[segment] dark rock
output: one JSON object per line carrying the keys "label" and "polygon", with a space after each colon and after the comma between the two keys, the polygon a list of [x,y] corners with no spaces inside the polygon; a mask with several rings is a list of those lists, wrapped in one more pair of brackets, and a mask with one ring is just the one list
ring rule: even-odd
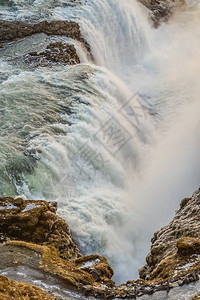
{"label": "dark rock", "polygon": [[82,43],[82,44],[90,55],[91,55],[90,47],[86,40],[83,38],[80,29],[79,25],[75,22],[71,21],[53,21],[49,22],[45,21],[32,25],[24,24],[19,22],[15,22],[0,20],[0,41],[6,41],[29,36],[38,33],[44,33],[48,35],[57,35],[66,36]]}
{"label": "dark rock", "polygon": [[177,9],[180,9],[184,7],[185,5],[185,1],[183,0],[139,0],[140,4],[141,3],[149,9],[151,13],[150,16],[153,22],[155,27],[157,27],[163,22],[164,22],[168,21],[170,17],[174,14]]}
{"label": "dark rock", "polygon": [[67,65],[72,65],[79,64],[80,60],[78,56],[75,48],[74,45],[70,45],[65,43],[60,42],[56,42],[48,45],[44,51],[39,53],[35,52],[30,53],[26,55],[24,59],[26,63],[35,67],[42,66],[51,66],[56,63],[61,63]]}

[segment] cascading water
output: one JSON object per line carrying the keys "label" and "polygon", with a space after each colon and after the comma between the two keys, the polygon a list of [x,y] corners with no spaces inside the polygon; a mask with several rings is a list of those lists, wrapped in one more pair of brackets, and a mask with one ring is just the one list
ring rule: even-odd
{"label": "cascading water", "polygon": [[[80,46],[76,44],[83,63],[72,67],[43,68],[32,71],[8,63],[4,57],[0,60],[1,69],[0,73],[1,87],[0,126],[1,130],[0,153],[1,160],[0,187],[1,195],[12,196],[21,195],[28,198],[37,199],[57,200],[59,204],[58,212],[69,224],[80,249],[85,253],[99,253],[107,256],[115,271],[115,280],[119,282],[136,278],[138,269],[143,263],[149,247],[149,240],[155,230],[169,221],[181,198],[190,195],[194,189],[198,187],[200,177],[199,142],[199,68],[200,49],[199,6],[193,6],[180,13],[168,24],[164,24],[158,29],[153,29],[147,17],[147,10],[133,0],[90,0],[75,6],[66,6],[67,1],[38,1],[29,2],[31,9],[29,15],[33,21],[45,19],[71,19],[79,22],[84,36],[90,44],[96,64],[89,63]],[[8,19],[27,20],[27,2],[16,0],[12,3],[12,9],[4,3],[4,16]],[[40,37],[35,36],[35,45]],[[20,50],[16,42],[13,46]]]}

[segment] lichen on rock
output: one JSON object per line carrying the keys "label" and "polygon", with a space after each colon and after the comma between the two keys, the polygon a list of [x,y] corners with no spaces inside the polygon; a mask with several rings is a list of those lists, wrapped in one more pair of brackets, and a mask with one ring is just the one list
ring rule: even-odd
{"label": "lichen on rock", "polygon": [[33,243],[41,245],[50,245],[55,247],[61,257],[67,259],[75,259],[81,256],[79,249],[73,241],[68,224],[63,219],[56,215],[57,205],[56,203],[43,201],[24,200],[20,198],[15,199],[11,198],[0,198],[0,241],[4,242],[8,240],[19,240]]}
{"label": "lichen on rock", "polygon": [[200,212],[200,190],[196,190],[191,198],[184,199],[181,203],[180,208],[176,213],[174,219],[166,226],[155,233],[151,241],[152,241],[151,250],[146,259],[146,265],[140,269],[140,277],[147,280],[151,280],[157,278],[166,278],[173,275],[187,271],[192,270],[192,265],[194,270],[200,269],[198,255],[200,252],[200,224],[199,220]]}
{"label": "lichen on rock", "polygon": [[55,300],[58,298],[52,297],[44,292],[44,291],[37,287],[27,283],[18,282],[10,279],[3,275],[0,275],[0,299],[5,300],[16,299],[23,300],[21,299],[31,300],[36,299],[51,300]]}

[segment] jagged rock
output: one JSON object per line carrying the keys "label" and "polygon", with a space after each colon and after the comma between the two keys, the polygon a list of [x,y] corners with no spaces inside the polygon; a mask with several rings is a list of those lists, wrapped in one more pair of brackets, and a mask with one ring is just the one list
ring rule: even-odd
{"label": "jagged rock", "polygon": [[44,245],[50,245],[55,247],[61,257],[67,259],[75,259],[81,256],[81,255],[75,243],[73,242],[68,224],[62,219],[56,215],[57,205],[56,203],[41,201],[24,200],[20,198],[15,199],[11,198],[0,198],[0,241],[4,242],[8,240],[19,240]]}
{"label": "jagged rock", "polygon": [[141,3],[148,8],[151,12],[150,16],[154,23],[155,27],[157,27],[163,22],[164,22],[168,21],[171,16],[173,15],[176,10],[184,7],[185,5],[185,1],[183,0],[139,0],[140,4]]}
{"label": "jagged rock", "polygon": [[180,238],[177,242],[178,254],[182,256],[194,254],[200,254],[200,240],[199,240],[195,238],[187,237],[182,237],[184,238]]}
{"label": "jagged rock", "polygon": [[[184,268],[184,264],[191,263],[198,263],[197,255],[193,255],[199,253],[200,225],[199,219],[200,217],[200,190],[196,190],[191,198],[184,199],[181,203],[180,208],[176,213],[173,221],[163,228],[155,233],[152,242],[151,251],[148,255],[146,259],[147,264],[139,270],[140,277],[147,280],[154,279],[157,277],[162,278],[173,275],[178,266],[176,265],[179,264]],[[191,254],[193,257],[191,258]]]}
{"label": "jagged rock", "polygon": [[16,22],[0,20],[0,41],[6,41],[29,36],[33,34],[40,33],[44,33],[48,35],[61,35],[66,36],[75,40],[80,41],[88,52],[90,54],[91,54],[90,47],[86,40],[83,38],[80,29],[79,24],[75,22],[71,21],[61,21],[63,20],[49,22],[45,21],[32,25],[20,23],[21,22]]}
{"label": "jagged rock", "polygon": [[55,63],[60,63],[70,65],[74,65],[80,63],[80,60],[75,48],[74,45],[70,45],[65,43],[60,42],[56,42],[48,45],[44,51],[39,53],[35,52],[30,53],[25,56],[25,62],[30,65],[33,65],[34,67],[43,66],[51,66]]}
{"label": "jagged rock", "polygon": [[56,276],[62,280],[67,284],[79,288],[79,283],[86,284],[93,284],[94,282],[92,275],[78,268],[75,264],[71,262],[61,258],[57,252],[54,247],[42,246],[31,243],[24,242],[20,241],[8,241],[6,244],[0,245],[0,254],[1,258],[0,265],[0,269],[4,269],[4,268],[22,264],[37,269],[42,268],[46,272],[52,275]]}
{"label": "jagged rock", "polygon": [[4,300],[15,299],[22,299],[31,300],[35,299],[52,300],[56,300],[57,298],[49,296],[43,291],[39,288],[27,283],[18,282],[7,278],[6,276],[0,275],[0,299]]}
{"label": "jagged rock", "polygon": [[89,255],[79,258],[74,261],[78,268],[79,268],[86,271],[92,275],[95,281],[101,281],[106,282],[112,285],[113,282],[109,280],[112,278],[112,277],[114,273],[113,270],[108,263],[107,259],[105,257],[95,254],[93,255]]}
{"label": "jagged rock", "polygon": [[[38,270],[38,272],[42,270],[54,277],[61,282],[64,287],[70,289],[75,288],[77,291],[100,297],[103,291],[106,291],[108,286],[111,285],[115,286],[114,282],[110,281],[110,277],[113,272],[107,261],[104,257],[97,255],[88,256],[71,261],[66,260],[61,258],[54,247],[44,246],[34,244],[20,241],[9,241],[4,244],[0,245],[0,270],[2,270],[22,265],[32,269]],[[101,270],[101,275],[96,282],[94,278],[91,274],[91,268],[96,268],[96,270]]]}
{"label": "jagged rock", "polygon": [[39,272],[42,270],[46,273],[56,277],[57,280],[64,283],[66,289],[76,288],[77,292],[81,291],[85,294],[93,295],[100,298],[105,292],[113,297],[115,294],[114,290],[115,284],[111,279],[113,271],[105,257],[96,254],[82,257],[76,245],[72,240],[69,228],[65,221],[56,215],[57,205],[55,202],[24,200],[20,198],[15,199],[11,198],[0,198],[0,238],[2,243],[0,246],[0,270],[14,268],[20,266],[25,266],[29,269],[33,269]]}

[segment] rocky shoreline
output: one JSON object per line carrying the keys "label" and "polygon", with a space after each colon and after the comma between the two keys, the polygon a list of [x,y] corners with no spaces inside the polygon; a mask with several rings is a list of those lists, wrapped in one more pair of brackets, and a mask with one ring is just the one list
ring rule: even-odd
{"label": "rocky shoreline", "polygon": [[77,53],[75,45],[60,41],[51,42],[51,37],[57,37],[61,36],[70,38],[75,41],[78,41],[82,46],[89,60],[93,61],[93,58],[90,47],[86,40],[83,37],[78,23],[70,21],[53,21],[49,22],[45,21],[32,25],[19,22],[0,20],[0,49],[3,55],[4,54],[4,50],[7,46],[9,41],[15,41],[17,46],[17,42],[29,37],[33,37],[34,35],[43,34],[49,38],[49,43],[44,50],[40,51],[34,50],[17,57],[10,55],[9,61],[16,63],[19,58],[28,66],[35,68],[40,67],[51,67],[59,64],[66,65],[74,65],[80,63],[80,59]]}
{"label": "rocky shoreline", "polygon": [[[57,204],[53,202],[26,200],[19,198],[15,199],[11,198],[0,198],[0,254],[1,258],[0,263],[0,280],[3,286],[0,293],[6,297],[11,297],[16,289],[20,295],[25,287],[26,283],[18,283],[10,278],[6,278],[3,271],[10,268],[14,271],[17,267],[26,266],[27,269],[33,269],[37,272],[43,272],[52,276],[67,290],[75,291],[87,297],[91,296],[103,299],[133,299],[145,295],[151,295],[159,291],[166,291],[199,280],[200,276],[200,232],[199,228],[200,204],[200,189],[195,192],[191,198],[184,199],[181,203],[180,207],[171,223],[154,234],[152,241],[151,251],[147,257],[147,263],[144,267],[140,269],[140,278],[118,286],[112,279],[114,272],[110,266],[106,258],[97,254],[93,255],[82,256],[78,248],[72,239],[69,227],[66,222],[56,215]],[[38,299],[33,297],[31,293],[38,295],[47,292],[36,285],[36,287],[27,283],[26,291],[27,289],[31,291],[28,299]],[[59,294],[57,298],[52,292],[43,299],[65,299]]]}

